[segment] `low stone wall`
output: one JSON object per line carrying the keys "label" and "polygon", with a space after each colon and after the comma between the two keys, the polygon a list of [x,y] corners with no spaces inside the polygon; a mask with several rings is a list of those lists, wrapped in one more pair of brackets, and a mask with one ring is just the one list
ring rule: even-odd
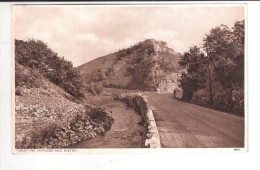
{"label": "low stone wall", "polygon": [[160,139],[159,134],[157,129],[155,120],[153,114],[153,112],[151,108],[147,102],[144,96],[141,95],[143,94],[131,93],[127,93],[119,96],[119,100],[123,101],[125,103],[130,107],[134,109],[137,113],[141,114],[143,119],[145,128],[145,132],[143,134],[143,142],[142,147],[147,148],[161,148]]}

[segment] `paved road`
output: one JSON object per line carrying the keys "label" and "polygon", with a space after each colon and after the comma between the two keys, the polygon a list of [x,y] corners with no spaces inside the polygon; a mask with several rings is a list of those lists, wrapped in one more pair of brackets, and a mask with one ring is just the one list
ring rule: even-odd
{"label": "paved road", "polygon": [[227,113],[222,112],[199,106],[193,104],[187,103],[174,99],[172,94],[162,93],[149,93],[144,95],[147,99],[149,103],[154,111],[154,115],[160,136],[162,147],[167,148],[225,148],[232,147],[230,148],[244,147],[244,118],[234,115]]}

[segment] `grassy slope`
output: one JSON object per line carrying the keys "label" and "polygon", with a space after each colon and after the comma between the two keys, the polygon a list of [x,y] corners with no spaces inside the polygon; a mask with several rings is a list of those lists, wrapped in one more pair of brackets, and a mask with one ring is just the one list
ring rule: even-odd
{"label": "grassy slope", "polygon": [[98,58],[89,62],[79,66],[76,68],[79,70],[83,73],[89,73],[97,70],[101,68],[100,66],[102,65],[102,68],[110,68],[114,63],[116,59],[116,53],[115,53],[113,54],[112,54],[101,57]]}
{"label": "grassy slope", "polygon": [[[155,79],[166,79],[166,76],[170,73],[169,70],[174,69],[174,72],[178,72],[179,69],[178,62],[180,58],[180,53],[173,54],[165,52],[158,52],[150,54],[147,54],[147,46],[141,46],[137,48],[129,48],[131,52],[126,54],[119,59],[118,56],[118,52],[105,56],[101,57],[89,62],[82,65],[77,68],[82,74],[86,84],[92,82],[103,85],[103,84],[114,85],[115,87],[131,89],[145,89],[149,86],[155,86]],[[101,80],[97,81],[90,80],[95,77],[97,71],[102,72],[104,76]],[[156,77],[156,71],[159,71],[161,77]],[[108,74],[109,70],[113,69],[112,70],[112,74]]]}

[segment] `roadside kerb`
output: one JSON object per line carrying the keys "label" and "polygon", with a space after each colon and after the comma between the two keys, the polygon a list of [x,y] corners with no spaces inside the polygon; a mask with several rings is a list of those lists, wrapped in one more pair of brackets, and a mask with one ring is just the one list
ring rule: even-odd
{"label": "roadside kerb", "polygon": [[161,148],[161,144],[159,135],[154,117],[153,112],[150,105],[148,104],[145,96],[144,96],[140,93],[126,93],[119,96],[119,99],[124,102],[130,107],[134,109],[142,115],[144,122],[145,131],[143,135],[143,142],[142,147],[147,148]]}

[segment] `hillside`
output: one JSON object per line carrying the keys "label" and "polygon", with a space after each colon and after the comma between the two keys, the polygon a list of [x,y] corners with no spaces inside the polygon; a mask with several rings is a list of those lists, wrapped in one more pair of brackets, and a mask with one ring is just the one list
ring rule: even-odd
{"label": "hillside", "polygon": [[42,41],[38,40],[31,40],[25,41],[19,40],[15,40],[15,61],[21,65],[31,69],[37,70],[38,73],[42,75],[50,81],[63,89],[68,93],[74,97],[75,99],[79,99],[84,98],[83,90],[84,88],[82,84],[80,75],[73,66],[71,62],[66,60],[62,57],[58,56],[58,54],[48,47],[47,44]]}
{"label": "hillside", "polygon": [[[78,89],[72,90],[78,87],[75,83],[81,80],[74,80],[68,77],[70,73],[76,74],[72,66],[65,60],[56,55],[52,57],[52,51],[45,45],[41,42],[32,41],[26,42],[20,41],[16,41],[15,80],[15,138],[15,149],[38,148],[64,148],[77,143],[82,140],[90,139],[99,134],[103,134],[110,129],[114,119],[111,117],[111,113],[101,108],[89,105],[90,104],[80,102],[77,98],[79,93]],[[58,80],[63,78],[63,82]]]}
{"label": "hillside", "polygon": [[166,43],[162,41],[157,41],[153,39],[149,39],[142,42],[140,42],[126,49],[120,50],[118,52],[101,57],[89,62],[82,65],[77,68],[80,72],[84,80],[85,84],[94,84],[108,88],[116,88],[138,90],[150,91],[169,92],[173,92],[177,85],[181,70],[178,64],[181,54],[176,52],[172,49],[168,47]]}

